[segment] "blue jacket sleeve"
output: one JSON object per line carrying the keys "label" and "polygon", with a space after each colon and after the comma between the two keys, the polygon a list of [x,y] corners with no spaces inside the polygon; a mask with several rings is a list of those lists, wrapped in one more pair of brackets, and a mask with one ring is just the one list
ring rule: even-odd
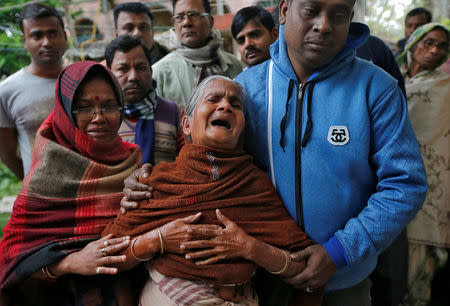
{"label": "blue jacket sleeve", "polygon": [[367,204],[358,215],[348,221],[342,230],[337,231],[326,245],[330,244],[332,239],[337,239],[345,251],[346,257],[350,265],[371,255],[378,254],[388,247],[405,226],[410,222],[422,205],[426,196],[427,185],[425,172],[417,141],[407,114],[406,102],[402,93],[397,86],[384,91],[369,107],[371,123],[370,162],[377,177],[377,183],[373,193],[370,197]]}

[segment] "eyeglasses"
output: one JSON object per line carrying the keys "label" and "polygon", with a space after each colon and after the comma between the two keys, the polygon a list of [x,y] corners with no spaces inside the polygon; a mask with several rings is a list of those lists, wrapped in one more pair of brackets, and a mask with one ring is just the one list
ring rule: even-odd
{"label": "eyeglasses", "polygon": [[434,39],[432,37],[421,42],[424,47],[428,50],[430,50],[434,47],[436,46],[437,50],[442,53],[447,53],[449,50],[449,43],[447,42],[439,43]]}
{"label": "eyeglasses", "polygon": [[172,18],[171,16],[171,20],[172,22],[177,21],[175,22],[180,23],[184,21],[186,17],[189,17],[192,21],[196,21],[200,19],[202,17],[210,16],[210,14],[208,13],[195,11],[191,11],[187,13],[186,14],[182,13],[175,15]]}
{"label": "eyeglasses", "polygon": [[116,106],[107,106],[109,107],[95,108],[92,107],[80,108],[72,110],[72,113],[76,116],[77,120],[84,121],[90,121],[97,115],[95,114],[100,114],[106,118],[109,119],[115,119],[121,113],[122,107]]}

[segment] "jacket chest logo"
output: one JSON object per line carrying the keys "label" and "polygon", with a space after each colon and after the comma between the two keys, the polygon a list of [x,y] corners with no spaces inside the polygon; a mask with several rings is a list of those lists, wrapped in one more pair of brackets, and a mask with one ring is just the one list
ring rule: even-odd
{"label": "jacket chest logo", "polygon": [[348,130],[346,126],[332,126],[329,128],[328,135],[328,140],[332,145],[341,146],[345,145],[349,142],[350,138],[350,136]]}

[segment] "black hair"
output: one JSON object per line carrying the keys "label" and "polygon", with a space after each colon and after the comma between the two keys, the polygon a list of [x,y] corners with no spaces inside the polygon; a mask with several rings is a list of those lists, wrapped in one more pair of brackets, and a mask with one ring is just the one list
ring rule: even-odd
{"label": "black hair", "polygon": [[105,57],[108,68],[112,68],[111,67],[116,51],[120,51],[126,53],[135,48],[141,46],[143,49],[146,57],[148,61],[149,65],[151,65],[151,58],[149,49],[141,42],[141,40],[135,37],[128,34],[124,34],[126,35],[121,35],[116,38],[110,42],[107,46],[105,50]]}
{"label": "black hair", "polygon": [[137,14],[141,14],[142,13],[147,14],[151,21],[153,21],[153,16],[147,6],[139,2],[129,2],[127,3],[122,3],[118,5],[114,8],[114,23],[116,30],[117,28],[117,22],[120,12],[128,12]]}
{"label": "black hair", "polygon": [[267,28],[270,33],[275,26],[275,24],[272,15],[268,11],[261,7],[257,6],[249,6],[243,8],[237,12],[232,22],[231,29],[232,34],[235,39],[240,31],[246,26],[248,22],[256,18]]}
{"label": "black hair", "polygon": [[[206,13],[210,14],[211,12],[211,10],[209,0],[202,0],[203,6]],[[176,4],[179,0],[172,0],[173,12],[174,12]]]}
{"label": "black hair", "polygon": [[414,9],[408,12],[405,18],[405,20],[410,17],[418,15],[424,14],[426,15],[427,23],[430,23],[432,20],[432,16],[431,12],[427,9],[422,7],[417,7],[419,8],[414,8]]}
{"label": "black hair", "polygon": [[33,3],[25,6],[19,15],[18,20],[22,33],[24,32],[23,25],[23,21],[26,19],[36,20],[36,19],[48,17],[56,17],[63,31],[64,31],[64,23],[61,15],[54,7],[46,5],[39,3]]}

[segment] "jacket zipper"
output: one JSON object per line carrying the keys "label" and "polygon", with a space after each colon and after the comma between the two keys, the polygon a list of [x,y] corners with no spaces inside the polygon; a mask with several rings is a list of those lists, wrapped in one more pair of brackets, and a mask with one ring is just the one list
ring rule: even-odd
{"label": "jacket zipper", "polygon": [[295,188],[296,210],[297,222],[300,227],[304,231],[305,229],[303,212],[302,193],[301,179],[302,177],[301,168],[302,138],[302,124],[303,102],[304,92],[306,88],[307,84],[298,83],[298,88],[296,108],[295,121],[295,133],[297,134],[295,138],[295,173]]}

